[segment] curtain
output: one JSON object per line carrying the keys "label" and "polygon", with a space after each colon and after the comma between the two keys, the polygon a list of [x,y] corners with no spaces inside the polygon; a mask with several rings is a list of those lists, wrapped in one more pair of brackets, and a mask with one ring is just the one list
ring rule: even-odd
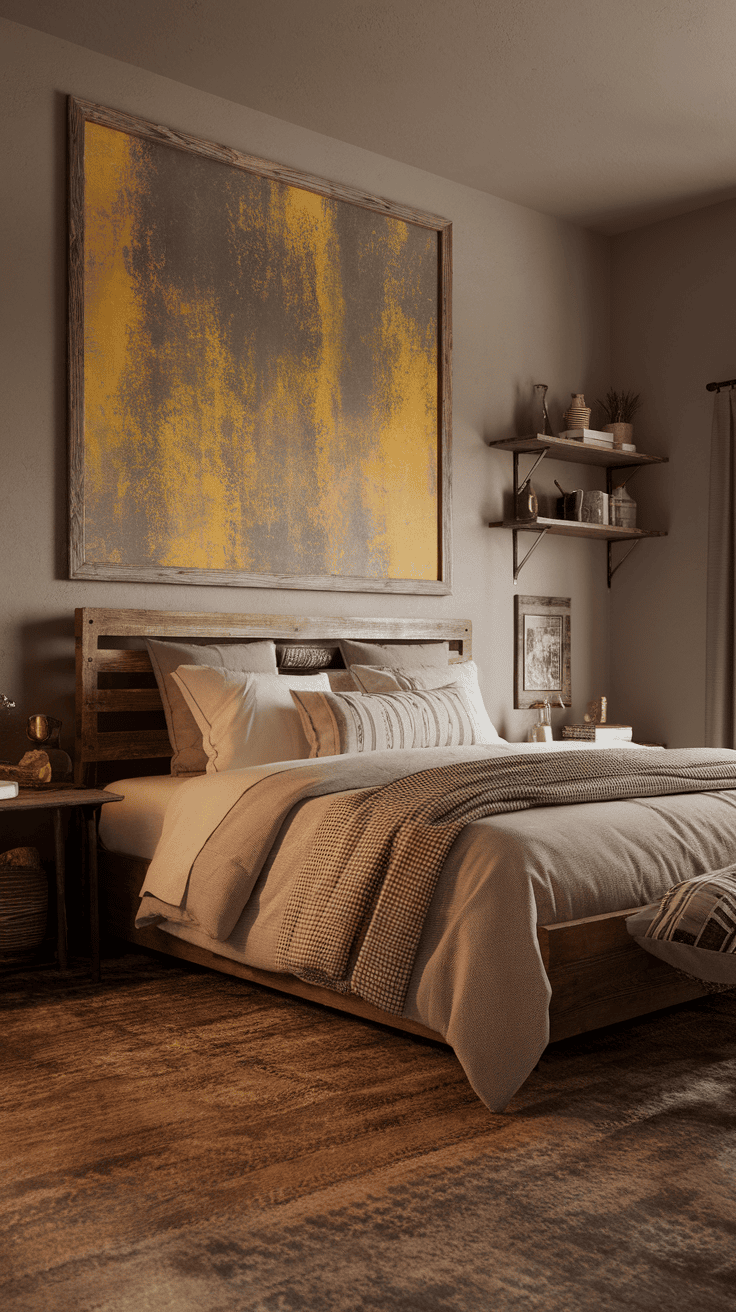
{"label": "curtain", "polygon": [[708,555],[706,640],[706,706],[705,741],[708,746],[736,748],[736,637],[735,633],[736,611],[734,590],[736,578],[736,455],[734,448],[736,429],[736,390],[730,388],[715,394],[711,444]]}

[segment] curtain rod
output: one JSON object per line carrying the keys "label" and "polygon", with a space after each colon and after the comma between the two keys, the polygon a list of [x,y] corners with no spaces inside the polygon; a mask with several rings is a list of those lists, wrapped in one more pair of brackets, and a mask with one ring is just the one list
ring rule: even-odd
{"label": "curtain rod", "polygon": [[736,386],[736,379],[733,379],[716,382],[711,382],[706,385],[706,389],[710,392],[720,390],[721,387],[731,387]]}

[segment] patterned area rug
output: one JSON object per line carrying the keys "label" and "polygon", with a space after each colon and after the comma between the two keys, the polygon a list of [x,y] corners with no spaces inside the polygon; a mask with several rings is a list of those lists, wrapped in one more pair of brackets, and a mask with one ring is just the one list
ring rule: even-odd
{"label": "patterned area rug", "polygon": [[102,987],[90,986],[81,967],[61,976],[51,968],[0,979],[2,1016],[0,1305],[9,1312],[453,1312],[657,1310],[732,1310],[736,1292],[736,993],[721,993],[657,1016],[552,1046],[504,1115],[492,1114],[477,1100],[450,1050],[223,976],[132,954],[105,962]]}

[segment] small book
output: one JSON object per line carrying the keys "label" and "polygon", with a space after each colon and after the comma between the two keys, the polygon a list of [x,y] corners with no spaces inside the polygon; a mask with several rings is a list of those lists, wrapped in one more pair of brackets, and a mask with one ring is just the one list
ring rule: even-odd
{"label": "small book", "polygon": [[0,799],[10,799],[18,796],[19,792],[19,785],[17,781],[9,781],[0,779]]}
{"label": "small book", "polygon": [[566,740],[575,740],[597,742],[632,741],[633,733],[632,726],[608,723],[604,724],[585,723],[581,724],[566,725],[562,727],[562,738]]}
{"label": "small book", "polygon": [[568,439],[593,443],[598,443],[607,446],[613,446],[614,435],[600,430],[578,429],[564,431],[560,433],[560,437]]}

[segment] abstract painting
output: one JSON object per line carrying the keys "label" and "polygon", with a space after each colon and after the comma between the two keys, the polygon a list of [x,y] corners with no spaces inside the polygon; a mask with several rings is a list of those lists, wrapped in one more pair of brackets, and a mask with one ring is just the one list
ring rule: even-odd
{"label": "abstract painting", "polygon": [[451,227],[445,220],[72,98],[70,102],[70,577],[367,591],[448,593],[450,589],[450,329]]}

